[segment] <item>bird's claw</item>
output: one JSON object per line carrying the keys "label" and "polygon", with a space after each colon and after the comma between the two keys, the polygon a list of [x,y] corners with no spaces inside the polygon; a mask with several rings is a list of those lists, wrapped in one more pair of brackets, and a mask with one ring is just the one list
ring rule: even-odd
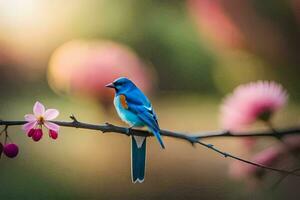
{"label": "bird's claw", "polygon": [[133,128],[132,126],[128,128],[127,128],[126,132],[127,136],[130,136]]}

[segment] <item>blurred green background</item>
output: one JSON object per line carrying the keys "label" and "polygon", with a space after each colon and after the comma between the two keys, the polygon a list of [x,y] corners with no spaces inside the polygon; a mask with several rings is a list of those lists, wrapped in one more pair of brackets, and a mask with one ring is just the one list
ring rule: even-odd
{"label": "blurred green background", "polygon": [[[0,0],[0,89],[0,118],[8,120],[22,120],[25,113],[31,113],[34,102],[38,100],[48,107],[60,109],[59,120],[68,120],[69,114],[74,114],[79,120],[92,123],[100,123],[109,122],[123,126],[112,106],[112,94],[103,86],[118,76],[127,76],[135,81],[149,96],[159,117],[161,128],[191,133],[200,131],[220,129],[218,122],[219,106],[224,95],[241,83],[262,79],[279,81],[290,92],[290,105],[276,117],[276,126],[286,127],[299,122],[299,113],[300,87],[299,81],[300,19],[300,2],[296,0],[268,1],[247,0],[243,1],[219,0],[76,0],[72,1],[44,0]],[[233,180],[228,175],[229,160],[199,146],[195,148],[186,142],[164,137],[167,148],[163,152],[152,137],[149,142],[146,181],[142,184],[132,184],[130,180],[130,140],[124,136],[113,134],[103,134],[93,131],[62,128],[58,140],[52,141],[45,133],[42,140],[36,143],[26,136],[19,127],[11,127],[9,131],[11,139],[20,146],[19,156],[15,159],[8,159],[3,156],[0,161],[0,198],[7,199],[199,199],[295,199],[300,195],[298,189],[300,181],[290,176],[276,191],[269,192],[268,188],[277,178],[278,174],[271,173],[266,180],[254,187],[246,183],[247,180]],[[238,139],[211,139],[207,140],[224,150],[246,158],[250,157]],[[277,141],[262,140],[265,147]]]}

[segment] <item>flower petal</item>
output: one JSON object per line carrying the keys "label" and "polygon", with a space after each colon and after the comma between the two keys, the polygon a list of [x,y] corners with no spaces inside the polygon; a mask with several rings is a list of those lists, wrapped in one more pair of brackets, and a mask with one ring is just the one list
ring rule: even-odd
{"label": "flower petal", "polygon": [[232,93],[225,98],[221,107],[221,113],[220,117],[223,128],[229,130],[233,132],[238,132],[242,131],[246,128],[251,125],[258,120],[269,121],[272,115],[284,106],[287,101],[288,97],[287,93],[283,87],[279,84],[274,82],[264,81],[259,81],[241,85],[236,88]]}
{"label": "flower petal", "polygon": [[24,117],[27,122],[30,122],[37,121],[36,117],[32,114],[26,114]]}
{"label": "flower petal", "polygon": [[33,112],[35,116],[43,116],[45,112],[45,108],[44,105],[37,101],[34,106],[33,108]]}
{"label": "flower petal", "polygon": [[50,130],[52,130],[56,132],[60,131],[59,130],[59,125],[56,124],[51,122],[46,121],[45,123],[44,121],[44,124],[46,127],[47,128]]}
{"label": "flower petal", "polygon": [[45,121],[46,120],[52,120],[56,118],[59,114],[59,111],[56,109],[47,109],[44,114]]}
{"label": "flower petal", "polygon": [[22,128],[26,133],[27,133],[37,125],[37,121],[32,121],[34,122],[29,122],[23,125]]}

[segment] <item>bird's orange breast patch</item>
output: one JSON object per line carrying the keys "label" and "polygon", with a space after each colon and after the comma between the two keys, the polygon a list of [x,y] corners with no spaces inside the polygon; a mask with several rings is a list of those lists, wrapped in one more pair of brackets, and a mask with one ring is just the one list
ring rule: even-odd
{"label": "bird's orange breast patch", "polygon": [[128,105],[126,101],[126,96],[124,95],[120,95],[120,102],[121,104],[124,109],[128,109]]}

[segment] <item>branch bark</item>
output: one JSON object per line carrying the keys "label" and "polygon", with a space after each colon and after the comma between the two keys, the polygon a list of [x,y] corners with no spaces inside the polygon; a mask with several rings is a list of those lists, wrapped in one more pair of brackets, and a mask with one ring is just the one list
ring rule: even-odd
{"label": "branch bark", "polygon": [[[275,134],[272,130],[263,132],[232,133],[228,131],[224,131],[204,132],[197,134],[188,134],[177,132],[170,131],[166,130],[161,130],[160,132],[162,136],[170,137],[184,140],[189,142],[193,145],[198,144],[211,150],[212,150],[226,158],[228,157],[242,162],[248,164],[264,169],[273,171],[289,175],[291,174],[300,177],[300,174],[296,174],[295,170],[290,171],[282,169],[279,169],[259,164],[233,155],[220,150],[213,145],[205,143],[199,140],[206,138],[221,137],[273,137],[278,138],[285,136],[285,135],[300,134],[300,127],[292,127],[294,128],[281,129],[277,130]],[[79,121],[72,115],[70,118],[73,120],[69,122],[63,121],[51,121],[59,126],[95,130],[100,131],[104,133],[108,133],[106,132],[121,134],[129,136],[131,135],[144,136],[154,136],[149,132],[144,130],[132,129],[124,127],[113,125],[109,123],[102,124],[98,125],[81,122]],[[6,129],[10,126],[18,126],[22,125],[26,123],[26,121],[8,121],[0,120],[0,125],[5,126]]]}

